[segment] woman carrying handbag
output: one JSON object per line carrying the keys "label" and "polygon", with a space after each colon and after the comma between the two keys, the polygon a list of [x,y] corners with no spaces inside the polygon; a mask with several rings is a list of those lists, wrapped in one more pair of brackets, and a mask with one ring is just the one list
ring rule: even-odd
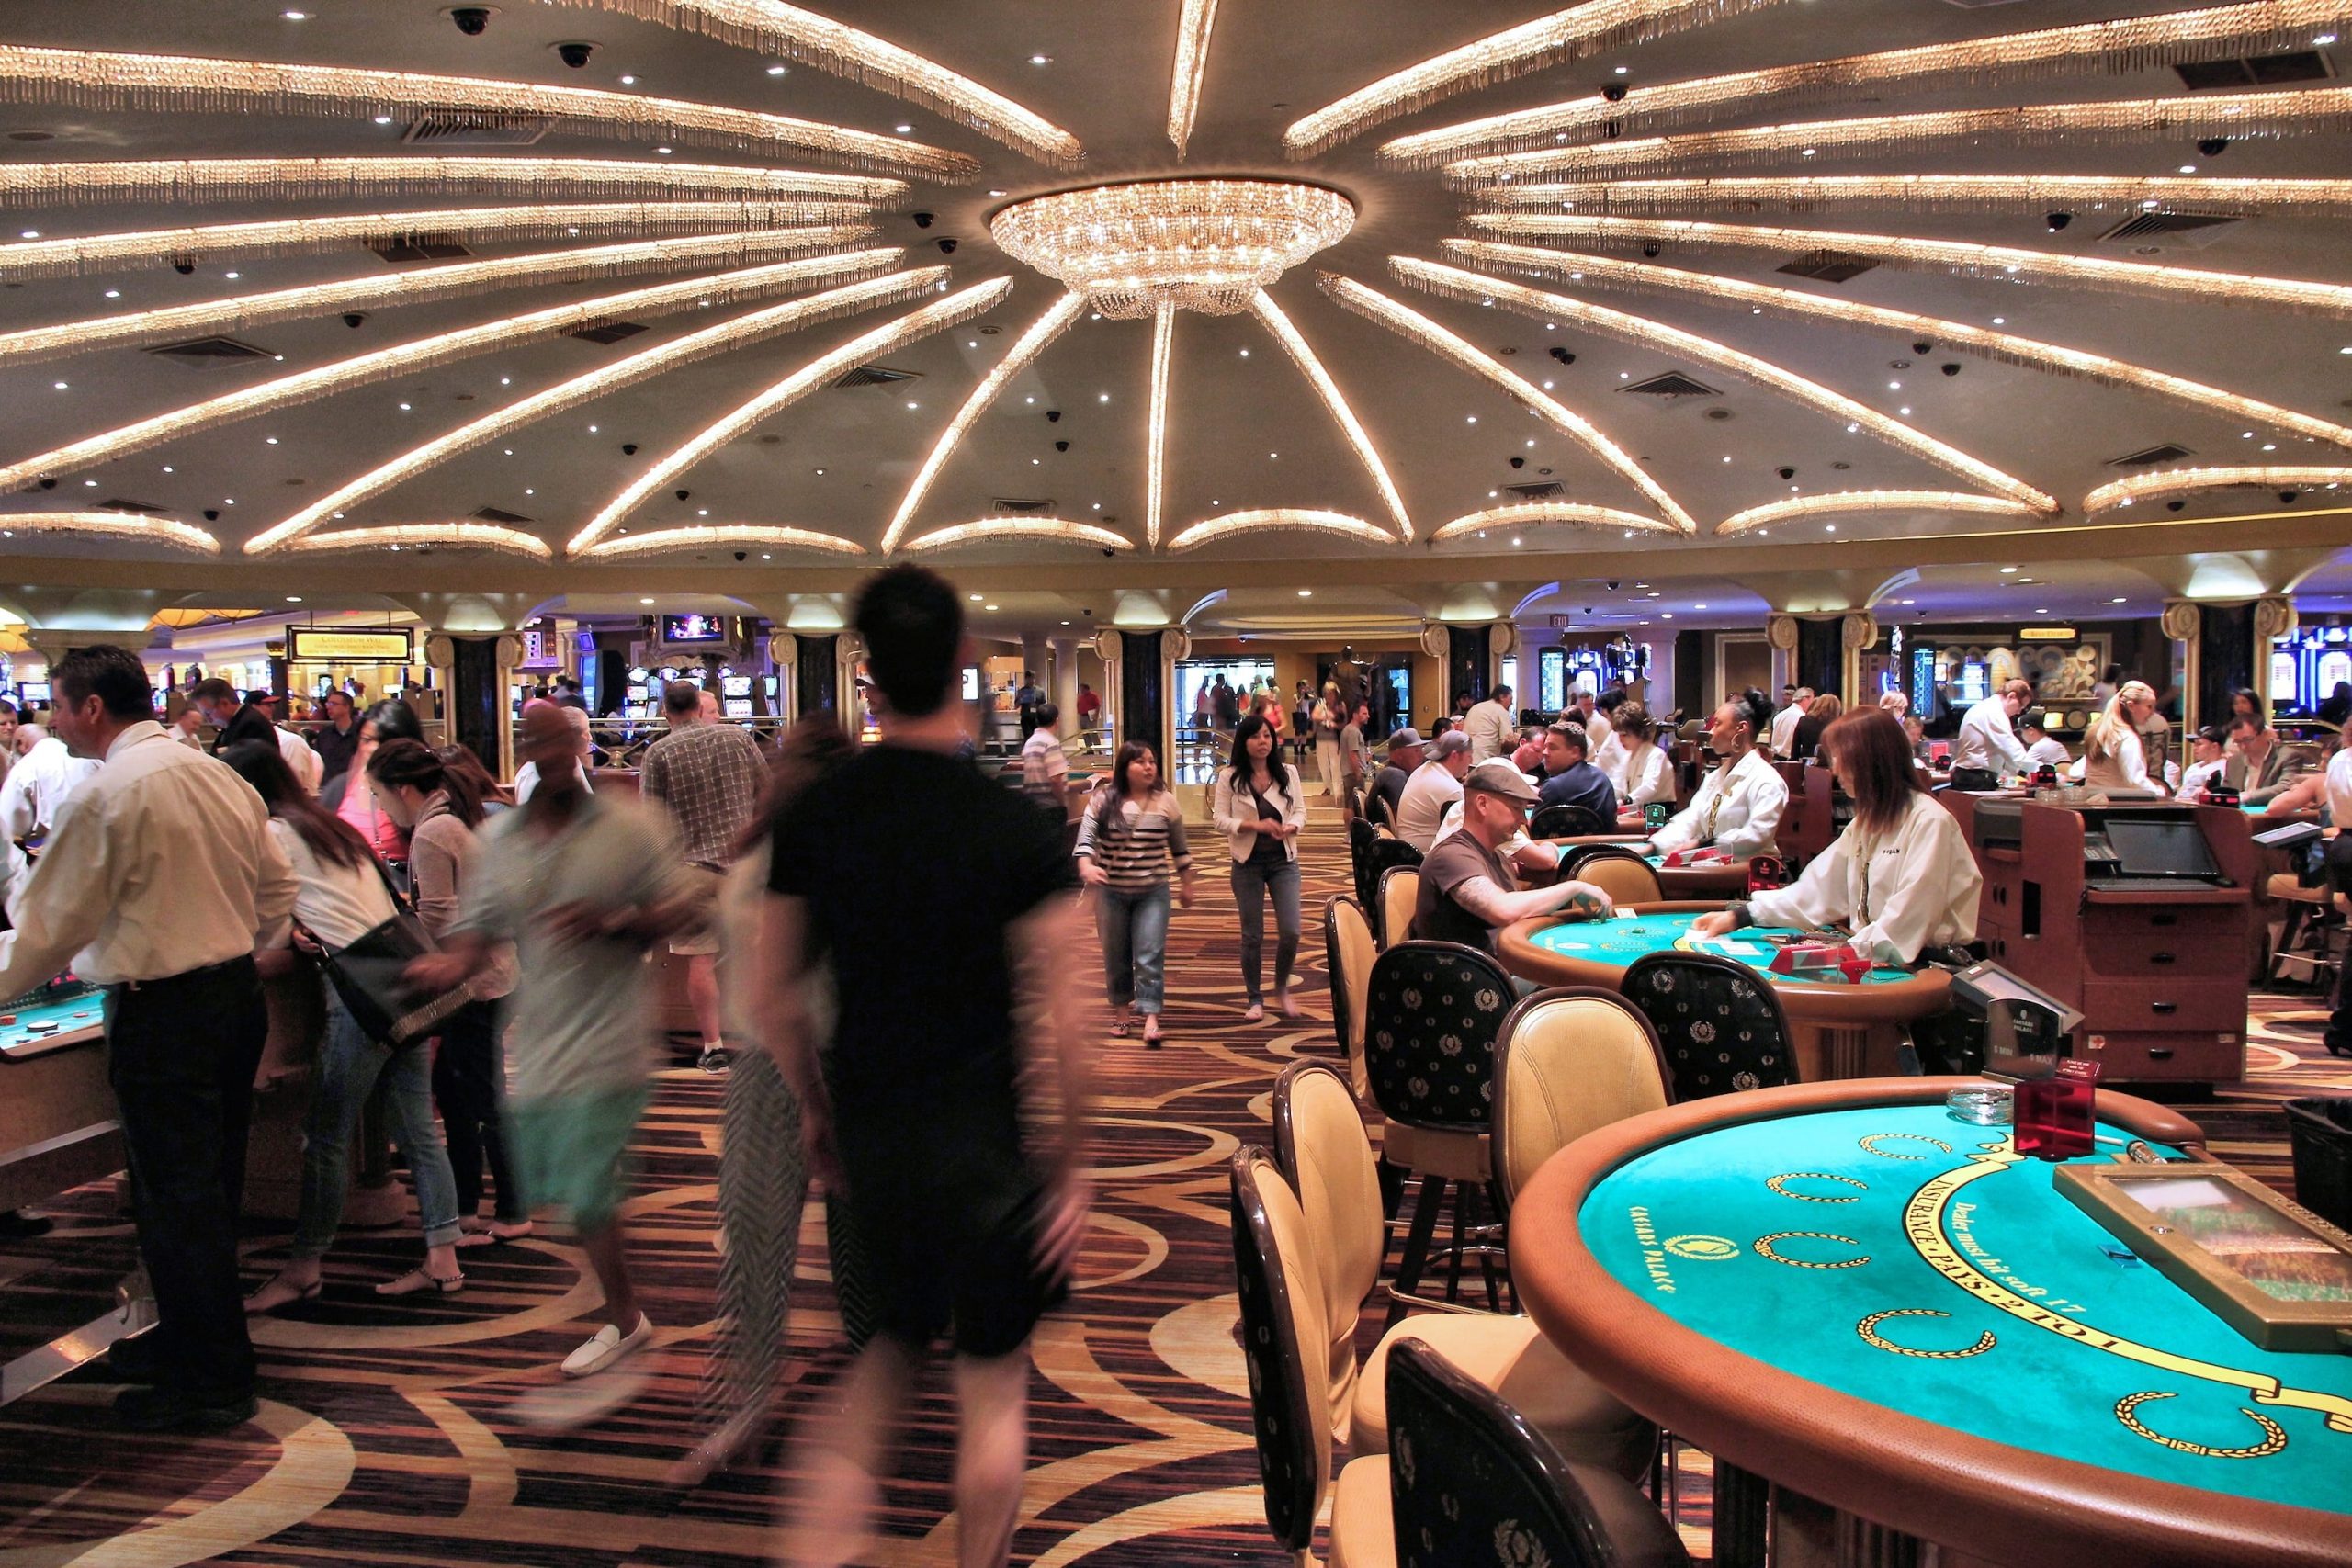
{"label": "woman carrying handbag", "polygon": [[[322,1290],[322,1263],[340,1224],[349,1174],[351,1136],[364,1105],[381,1083],[390,1130],[415,1183],[425,1243],[424,1263],[375,1287],[381,1295],[457,1292],[465,1283],[455,1249],[460,1234],[452,1170],[431,1110],[426,1054],[421,1042],[398,1045],[368,1036],[334,985],[329,986],[312,1100],[307,1122],[298,1213],[288,1264],[244,1302],[250,1314],[315,1300]],[[299,885],[294,917],[298,934],[332,964],[338,952],[365,943],[402,916],[379,863],[358,832],[304,792],[274,745],[254,740],[232,746],[221,759],[254,787],[270,812],[271,829],[295,867]],[[302,961],[290,946],[256,954],[264,976],[288,972]]]}

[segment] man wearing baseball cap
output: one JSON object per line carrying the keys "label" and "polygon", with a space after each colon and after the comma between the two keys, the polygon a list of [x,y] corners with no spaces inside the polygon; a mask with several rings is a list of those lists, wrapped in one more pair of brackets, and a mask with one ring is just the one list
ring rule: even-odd
{"label": "man wearing baseball cap", "polygon": [[1424,743],[1419,732],[1408,726],[1393,730],[1386,742],[1386,763],[1374,777],[1366,798],[1366,814],[1375,822],[1385,821],[1394,827],[1402,795],[1411,773],[1422,761]]}
{"label": "man wearing baseball cap", "polygon": [[1426,760],[1413,772],[1400,795],[1396,818],[1396,836],[1425,854],[1431,849],[1447,812],[1461,800],[1462,782],[1471,764],[1471,742],[1458,728],[1437,737],[1425,747]]}
{"label": "man wearing baseball cap", "polygon": [[1508,759],[1496,758],[1475,763],[1462,780],[1461,827],[1439,839],[1423,862],[1410,936],[1415,940],[1455,942],[1491,952],[1493,930],[1522,918],[1549,914],[1567,907],[1591,919],[1606,918],[1613,911],[1610,898],[1600,890],[1579,881],[1563,881],[1546,887],[1519,890],[1510,863],[1558,864],[1558,846],[1528,843],[1521,831],[1529,810],[1539,801],[1537,790]]}

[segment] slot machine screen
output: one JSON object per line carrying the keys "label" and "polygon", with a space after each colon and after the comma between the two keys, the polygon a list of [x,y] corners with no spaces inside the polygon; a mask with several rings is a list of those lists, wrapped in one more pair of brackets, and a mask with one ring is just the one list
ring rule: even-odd
{"label": "slot machine screen", "polygon": [[752,703],[748,697],[723,699],[724,716],[729,719],[748,719],[752,716]]}
{"label": "slot machine screen", "polygon": [[752,694],[752,678],[748,676],[735,676],[729,675],[721,677],[721,694],[724,698],[731,700],[729,711],[732,713],[731,699],[748,699]]}
{"label": "slot machine screen", "polygon": [[20,707],[45,707],[50,705],[51,699],[51,683],[45,681],[36,682],[28,681],[20,683],[18,690]]}

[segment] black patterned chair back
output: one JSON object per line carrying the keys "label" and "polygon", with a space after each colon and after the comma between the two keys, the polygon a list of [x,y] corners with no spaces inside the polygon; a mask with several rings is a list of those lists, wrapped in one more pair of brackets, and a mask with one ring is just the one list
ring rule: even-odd
{"label": "black patterned chair back", "polygon": [[1455,942],[1407,941],[1389,944],[1374,965],[1367,1000],[1365,1058],[1374,1098],[1383,1114],[1400,1123],[1436,1130],[1486,1129],[1491,1122],[1494,1042],[1516,996],[1509,977],[1491,955]]}
{"label": "black patterned chair back", "polygon": [[1381,904],[1380,883],[1386,871],[1400,866],[1418,868],[1425,859],[1420,852],[1405,840],[1374,837],[1370,850],[1360,859],[1359,888],[1360,899],[1374,923],[1375,934],[1385,943],[1398,940],[1406,933],[1387,931]]}
{"label": "black patterned chair back", "polygon": [[1386,1374],[1391,1508],[1398,1568],[1457,1568],[1469,1564],[1496,1564],[1502,1568],[1685,1568],[1690,1561],[1671,1525],[1638,1489],[1610,1471],[1564,1461],[1510,1404],[1451,1365],[1427,1343],[1403,1337],[1390,1348]]}
{"label": "black patterned chair back", "polygon": [[1609,833],[1615,830],[1616,823],[1603,818],[1598,811],[1581,805],[1555,804],[1540,807],[1533,815],[1528,830],[1531,838],[1541,840]]}
{"label": "black patterned chair back", "polygon": [[1359,903],[1369,908],[1376,897],[1376,873],[1371,869],[1370,857],[1372,846],[1380,840],[1373,825],[1361,817],[1347,821],[1352,876]]}
{"label": "black patterned chair back", "polygon": [[1676,952],[1649,954],[1628,968],[1621,983],[1622,993],[1649,1020],[1662,1044],[1677,1102],[1798,1081],[1788,1019],[1774,990],[1756,971],[1731,959],[1710,954]]}
{"label": "black patterned chair back", "polygon": [[1281,1549],[1296,1553],[1310,1545],[1330,1471],[1330,1438],[1318,1402],[1324,1384],[1323,1337],[1301,1329],[1320,1308],[1319,1298],[1303,1294],[1315,1283],[1310,1276],[1294,1271],[1311,1267],[1306,1258],[1286,1258],[1285,1248],[1305,1246],[1305,1222],[1296,1199],[1272,1156],[1261,1147],[1243,1146],[1230,1161],[1231,1228],[1237,1273],[1241,1333],[1268,1524]]}

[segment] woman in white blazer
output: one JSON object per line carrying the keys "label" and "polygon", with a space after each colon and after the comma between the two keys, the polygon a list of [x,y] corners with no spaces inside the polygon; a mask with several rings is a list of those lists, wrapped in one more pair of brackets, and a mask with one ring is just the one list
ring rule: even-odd
{"label": "woman in white blazer", "polygon": [[1706,735],[1720,762],[1703,776],[1690,806],[1653,836],[1649,848],[1661,852],[1713,845],[1739,859],[1774,852],[1777,829],[1789,799],[1787,786],[1756,744],[1772,721],[1770,701],[1760,690],[1750,688],[1722,704],[1711,719]]}
{"label": "woman in white blazer", "polygon": [[1901,725],[1887,712],[1872,709],[1849,713],[1828,727],[1822,743],[1837,779],[1854,803],[1854,818],[1825,853],[1815,858],[1791,887],[1753,893],[1745,903],[1700,917],[1692,925],[1693,935],[1711,936],[1748,924],[1810,929],[1838,923],[1850,930],[1852,946],[1876,963],[1910,965],[1926,947],[1963,943],[1974,937],[1982,878],[1956,818],[1921,787]]}
{"label": "woman in white blazer", "polygon": [[1275,1001],[1285,1020],[1300,1016],[1289,988],[1300,941],[1300,880],[1296,840],[1307,819],[1304,790],[1296,773],[1277,759],[1277,736],[1263,714],[1252,712],[1238,722],[1229,764],[1218,773],[1213,791],[1213,822],[1227,842],[1231,860],[1230,877],[1240,922],[1240,963],[1249,1004],[1244,1019],[1253,1023],[1264,1020],[1261,985],[1264,903],[1270,894],[1276,914]]}

